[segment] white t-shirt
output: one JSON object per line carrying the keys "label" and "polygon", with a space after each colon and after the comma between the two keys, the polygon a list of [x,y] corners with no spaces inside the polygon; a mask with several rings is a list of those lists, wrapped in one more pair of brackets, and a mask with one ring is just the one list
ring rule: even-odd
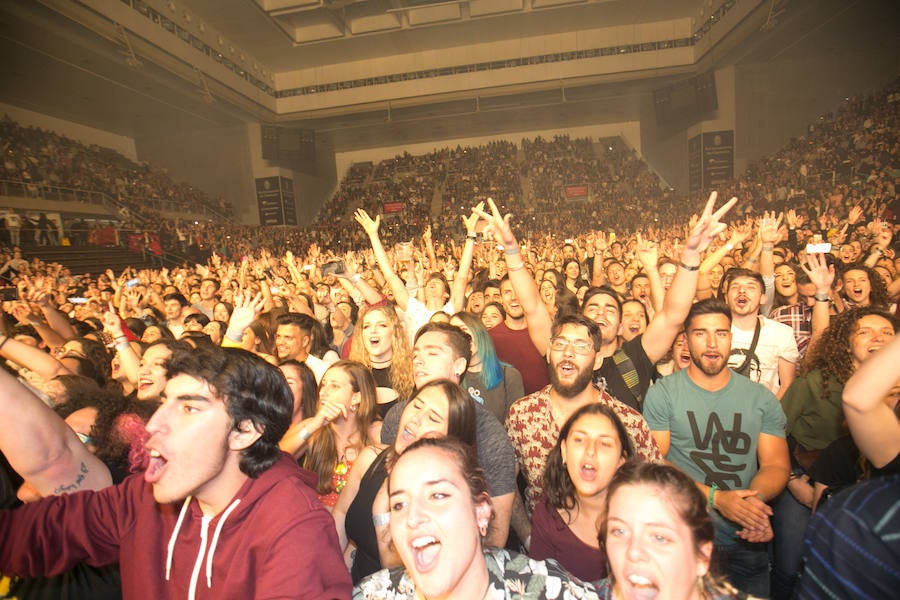
{"label": "white t-shirt", "polygon": [[[799,359],[799,353],[793,333],[793,329],[789,326],[760,316],[761,328],[759,339],[754,353],[756,358],[750,357],[752,361],[750,371],[746,374],[751,380],[763,384],[773,393],[777,394],[780,384],[778,373],[778,358],[783,359],[791,363],[796,363]],[[736,351],[749,349],[754,335],[754,329],[744,330],[732,325],[732,349],[728,365],[731,369],[736,369],[742,365],[746,354]]]}

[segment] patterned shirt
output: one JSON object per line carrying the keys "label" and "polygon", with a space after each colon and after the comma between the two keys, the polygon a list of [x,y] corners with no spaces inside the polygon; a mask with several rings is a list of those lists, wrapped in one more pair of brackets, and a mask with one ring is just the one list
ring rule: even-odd
{"label": "patterned shirt", "polygon": [[811,339],[812,315],[812,309],[803,301],[797,304],[782,306],[771,311],[769,319],[788,325],[792,328],[799,352],[798,369],[800,362],[805,356]]}
{"label": "patterned shirt", "polygon": [[[497,548],[491,548],[484,551],[490,583],[485,598],[491,600],[600,600],[592,585],[583,583],[570,575],[554,560],[550,559],[544,561],[531,559],[527,556]],[[354,590],[353,600],[413,600],[417,597],[415,584],[404,568],[384,569],[364,578]]]}
{"label": "patterned shirt", "polygon": [[[533,511],[534,507],[543,493],[543,473],[547,458],[558,439],[560,430],[552,415],[550,394],[551,386],[546,387],[515,402],[511,407],[506,420],[506,429],[515,449],[520,468],[528,483],[526,494],[529,511]],[[596,390],[598,401],[608,405],[622,421],[631,438],[636,457],[651,462],[660,462],[663,458],[646,422],[639,412],[614,398],[607,393]]]}

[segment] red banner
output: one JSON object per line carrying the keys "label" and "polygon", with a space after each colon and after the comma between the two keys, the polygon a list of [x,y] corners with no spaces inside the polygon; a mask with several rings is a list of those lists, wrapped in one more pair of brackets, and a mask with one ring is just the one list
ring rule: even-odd
{"label": "red banner", "polygon": [[404,202],[384,202],[382,210],[384,214],[394,213],[398,213],[403,211],[405,204]]}
{"label": "red banner", "polygon": [[565,188],[566,199],[571,200],[575,200],[584,199],[588,197],[588,185],[567,185]]}

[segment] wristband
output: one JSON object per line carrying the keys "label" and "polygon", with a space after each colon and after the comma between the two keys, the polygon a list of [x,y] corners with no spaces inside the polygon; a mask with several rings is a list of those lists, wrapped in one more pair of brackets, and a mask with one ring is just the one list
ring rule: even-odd
{"label": "wristband", "polygon": [[378,513],[380,514],[373,515],[372,520],[374,526],[377,527],[387,525],[390,523],[390,512]]}
{"label": "wristband", "polygon": [[772,251],[774,247],[774,245],[772,244],[763,244],[762,246],[762,250],[765,251]]}
{"label": "wristband", "polygon": [[351,283],[355,285],[358,284],[361,279],[361,275],[358,273],[353,274],[349,279]]}
{"label": "wristband", "polygon": [[504,254],[509,255],[513,255],[520,254],[520,250],[519,246],[513,246],[515,247],[508,248],[504,247]]}
{"label": "wristband", "polygon": [[883,250],[880,247],[876,246],[872,249],[873,254],[874,253],[876,253],[880,255],[883,254]]}
{"label": "wristband", "polygon": [[477,239],[477,234],[473,233],[466,235],[466,239],[476,241]]}
{"label": "wristband", "polygon": [[682,269],[689,271],[699,271],[699,265],[688,265],[683,262],[683,261],[679,263]]}
{"label": "wristband", "polygon": [[513,266],[508,266],[506,271],[510,272],[517,271],[522,269],[525,267],[525,263],[521,262],[520,264]]}
{"label": "wristband", "polygon": [[719,489],[717,485],[713,484],[710,488],[708,499],[708,505],[710,509],[714,509],[714,500],[715,492]]}
{"label": "wristband", "polygon": [[729,242],[724,245],[724,246],[726,250],[730,251],[734,249],[734,244],[733,244],[730,242]]}
{"label": "wristband", "polygon": [[822,292],[816,292],[814,296],[815,301],[818,302],[828,302],[830,301],[830,297],[828,293]]}

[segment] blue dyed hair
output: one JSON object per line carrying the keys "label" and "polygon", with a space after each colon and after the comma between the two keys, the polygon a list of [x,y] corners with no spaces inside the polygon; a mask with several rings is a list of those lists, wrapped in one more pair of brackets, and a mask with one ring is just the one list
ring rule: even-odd
{"label": "blue dyed hair", "polygon": [[503,381],[503,365],[497,356],[493,343],[486,329],[478,316],[469,312],[459,312],[452,316],[461,320],[471,332],[474,341],[477,348],[476,356],[481,362],[483,379],[488,390],[494,389]]}

